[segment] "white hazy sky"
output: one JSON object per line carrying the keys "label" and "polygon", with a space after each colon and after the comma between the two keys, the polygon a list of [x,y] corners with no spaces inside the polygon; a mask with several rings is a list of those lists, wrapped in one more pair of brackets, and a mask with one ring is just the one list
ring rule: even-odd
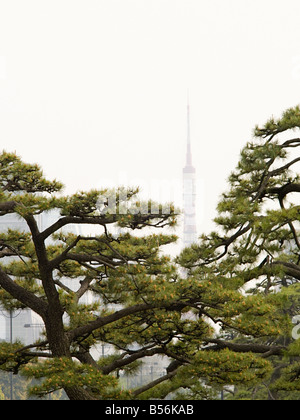
{"label": "white hazy sky", "polygon": [[17,152],[24,160],[41,164],[48,176],[57,178],[65,183],[67,192],[104,187],[110,183],[140,184],[155,190],[159,181],[172,188],[177,201],[181,196],[180,187],[181,173],[185,158],[186,124],[186,96],[189,88],[191,112],[191,131],[193,154],[198,177],[199,232],[208,228],[219,196],[226,186],[226,179],[236,164],[241,149],[251,137],[255,124],[261,124],[272,115],[278,116],[287,108],[300,103],[300,0],[50,0],[0,0],[0,148]]}

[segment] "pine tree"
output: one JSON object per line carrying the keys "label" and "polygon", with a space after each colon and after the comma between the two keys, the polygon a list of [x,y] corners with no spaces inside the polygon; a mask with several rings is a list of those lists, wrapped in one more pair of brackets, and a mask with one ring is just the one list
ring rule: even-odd
{"label": "pine tree", "polygon": [[[202,236],[200,243],[189,249],[184,250],[179,259],[180,264],[187,268],[191,276],[200,280],[206,278],[215,289],[204,307],[207,315],[220,329],[218,337],[207,341],[212,344],[207,351],[225,348],[236,351],[249,351],[260,355],[263,360],[268,360],[272,365],[270,375],[252,388],[245,382],[244,386],[240,386],[234,381],[236,388],[236,398],[248,398],[283,399],[300,390],[299,385],[300,360],[299,341],[291,336],[295,326],[291,322],[300,311],[299,284],[300,276],[299,195],[300,190],[299,169],[300,156],[297,152],[300,146],[300,139],[296,137],[286,137],[300,128],[300,110],[298,106],[287,110],[278,120],[272,118],[262,128],[256,127],[254,131],[254,139],[242,150],[240,160],[235,171],[229,177],[229,191],[224,193],[218,205],[218,216],[215,220],[217,229],[208,236]],[[234,300],[224,305],[222,290],[240,295]]]}
{"label": "pine tree", "polygon": [[[176,236],[158,230],[176,225],[177,210],[170,204],[168,215],[163,212],[163,206],[149,202],[140,203],[135,189],[122,189],[82,192],[69,196],[62,195],[62,183],[45,179],[39,166],[25,163],[15,154],[4,152],[0,156],[0,217],[13,213],[26,222],[27,227],[23,232],[10,229],[0,234],[0,302],[6,309],[29,308],[41,316],[45,326],[44,337],[28,347],[19,342],[0,344],[0,368],[39,380],[30,389],[31,394],[42,396],[63,388],[70,399],[130,399],[165,398],[208,399],[219,398],[220,391],[225,389],[236,398],[248,398],[255,389],[257,396],[280,398],[291,392],[299,392],[299,341],[292,337],[293,317],[299,314],[300,247],[299,240],[299,207],[296,203],[300,189],[299,177],[296,171],[300,158],[292,155],[300,147],[300,140],[280,138],[287,132],[300,127],[300,111],[297,107],[286,111],[278,121],[273,118],[262,128],[255,128],[255,138],[242,149],[239,165],[229,178],[229,191],[224,193],[218,207],[216,230],[209,235],[200,237],[198,243],[186,249],[173,261],[162,252],[163,246],[175,242]],[[156,355],[164,356],[167,368],[165,375],[136,389],[120,390],[119,373],[133,373],[142,361]],[[100,344],[108,344],[113,351],[106,357],[92,358],[92,348]],[[43,228],[38,225],[40,214],[59,214],[53,223]],[[75,234],[69,226],[83,226],[89,233]],[[88,293],[94,296],[87,304],[82,298]]]}

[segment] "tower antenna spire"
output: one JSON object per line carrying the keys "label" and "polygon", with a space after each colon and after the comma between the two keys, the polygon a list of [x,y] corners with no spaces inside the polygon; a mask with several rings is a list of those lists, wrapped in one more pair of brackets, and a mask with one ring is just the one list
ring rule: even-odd
{"label": "tower antenna spire", "polygon": [[196,204],[196,172],[195,168],[192,164],[191,138],[190,133],[190,112],[189,89],[187,92],[187,144],[186,161],[186,165],[183,169],[183,197],[184,215],[184,219],[183,240],[184,246],[189,246],[193,243],[197,241]]}
{"label": "tower antenna spire", "polygon": [[192,158],[191,145],[190,126],[190,110],[189,93],[189,89],[187,92],[187,145],[186,164],[188,166],[192,166]]}

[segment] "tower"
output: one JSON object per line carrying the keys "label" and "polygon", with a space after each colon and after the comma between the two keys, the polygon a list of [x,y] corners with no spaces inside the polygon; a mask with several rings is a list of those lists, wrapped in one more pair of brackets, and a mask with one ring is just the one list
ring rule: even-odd
{"label": "tower", "polygon": [[183,170],[183,199],[184,219],[183,242],[184,246],[186,247],[197,241],[196,213],[196,170],[192,163],[191,139],[190,134],[190,110],[189,101],[188,99],[187,108],[187,141],[186,164]]}

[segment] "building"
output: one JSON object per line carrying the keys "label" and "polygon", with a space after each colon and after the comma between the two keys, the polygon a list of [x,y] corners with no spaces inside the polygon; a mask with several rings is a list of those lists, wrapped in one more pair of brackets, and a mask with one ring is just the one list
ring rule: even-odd
{"label": "building", "polygon": [[[12,342],[18,339],[22,341],[26,346],[38,340],[42,332],[43,328],[42,320],[39,316],[29,309],[24,310],[8,311],[1,307],[0,308],[0,340],[4,340],[10,342]],[[9,214],[0,218],[0,233],[7,231],[7,229],[17,230],[25,232],[29,231],[28,227],[24,220],[23,220],[15,214]]]}
{"label": "building", "polygon": [[187,140],[186,163],[183,169],[183,204],[184,216],[183,239],[183,243],[184,247],[190,246],[193,243],[197,241],[197,234],[196,211],[196,170],[192,163],[192,151],[191,147],[190,124],[190,109],[189,102],[188,100],[187,109]]}
{"label": "building", "polygon": [[[16,340],[21,340],[25,345],[29,345],[35,342],[40,338],[44,330],[44,326],[42,318],[31,310],[29,309],[18,310],[10,312],[0,306],[0,340],[4,340],[9,342],[13,342]],[[20,217],[15,214],[8,214],[0,218],[0,233],[9,230],[7,229],[17,230],[24,232],[29,232],[29,229],[25,221]],[[37,223],[40,230],[44,230],[56,221],[59,216],[59,211],[52,211],[50,212],[41,214],[36,216]],[[72,290],[76,290],[79,286],[79,281],[65,279],[64,284]],[[69,231],[78,235],[83,234],[79,227],[74,225],[70,225],[64,228],[64,231]],[[90,303],[91,297],[88,292],[81,300],[81,303]]]}

